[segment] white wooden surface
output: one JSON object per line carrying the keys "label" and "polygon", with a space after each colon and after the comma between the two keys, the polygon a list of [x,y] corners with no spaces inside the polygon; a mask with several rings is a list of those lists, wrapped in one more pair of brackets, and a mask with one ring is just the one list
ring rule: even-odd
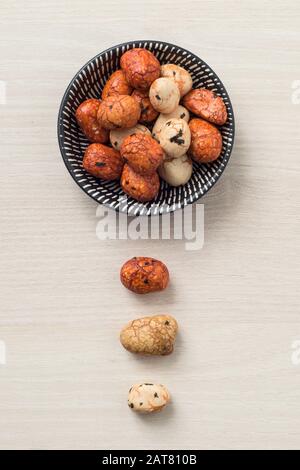
{"label": "white wooden surface", "polygon": [[[0,5],[1,90],[6,85],[6,104],[0,104],[1,186],[0,340],[6,343],[7,363],[0,366],[0,448],[5,449],[129,449],[300,448],[300,367],[291,363],[292,341],[300,339],[299,292],[300,182],[299,143],[300,105],[292,104],[293,82],[300,79],[300,7],[298,1],[183,1],[175,0],[129,1],[5,0]],[[222,78],[233,101],[237,128],[235,147],[230,164],[221,180],[205,198],[205,245],[199,252],[187,252],[182,241],[99,241],[96,236],[96,205],[74,183],[65,169],[58,148],[56,134],[57,112],[63,92],[75,72],[90,58],[111,45],[128,40],[149,38],[164,40],[184,46],[206,60]],[[142,359],[128,354],[119,346],[118,333],[124,323],[137,316],[168,311],[177,317],[181,330],[175,353],[168,358]],[[163,259],[170,268],[172,283],[170,289],[159,295],[140,298],[126,291],[118,281],[119,267],[126,259],[137,254],[145,254]],[[158,416],[138,417],[127,408],[127,391],[131,384],[145,379],[165,383],[173,395],[172,405]]]}

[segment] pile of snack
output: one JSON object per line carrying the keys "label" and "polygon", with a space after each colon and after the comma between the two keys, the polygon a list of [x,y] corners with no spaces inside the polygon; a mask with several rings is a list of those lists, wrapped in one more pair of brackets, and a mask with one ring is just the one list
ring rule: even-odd
{"label": "pile of snack", "polygon": [[[223,125],[227,119],[226,107],[221,97],[210,90],[204,88],[192,89],[192,78],[188,71],[178,65],[170,64],[161,65],[155,56],[148,50],[141,48],[135,48],[123,53],[120,62],[121,69],[114,72],[107,81],[102,92],[101,100],[89,99],[80,104],[76,112],[76,119],[84,134],[92,144],[87,147],[83,160],[84,169],[94,176],[106,180],[119,180],[123,191],[137,201],[146,202],[156,198],[160,187],[160,177],[173,187],[186,184],[193,173],[192,159],[199,163],[206,163],[216,160],[220,155],[222,148],[222,136],[217,126]],[[194,116],[190,120],[190,112]]]}

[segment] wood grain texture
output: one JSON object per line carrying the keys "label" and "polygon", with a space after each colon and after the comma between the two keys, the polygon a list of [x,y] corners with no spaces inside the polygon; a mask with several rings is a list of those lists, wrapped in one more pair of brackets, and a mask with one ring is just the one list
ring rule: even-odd
{"label": "wood grain texture", "polygon": [[[54,0],[50,2],[9,0],[0,4],[1,81],[6,81],[6,104],[0,104],[1,171],[0,176],[1,253],[0,276],[1,290],[0,339],[7,344],[7,365],[0,365],[0,449],[131,449],[300,448],[300,368],[291,364],[291,343],[300,337],[299,301],[300,253],[300,187],[299,138],[300,106],[292,103],[292,82],[300,79],[299,59],[300,41],[299,23],[300,7],[297,1],[163,1],[112,0],[108,2]],[[203,250],[187,252],[182,241],[155,240],[135,241],[100,241],[96,236],[96,205],[74,183],[64,167],[58,148],[56,134],[57,112],[63,92],[74,74],[90,58],[113,44],[140,38],[154,38],[179,44],[199,55],[220,75],[232,99],[236,120],[236,143],[229,166],[219,182],[202,201],[205,205],[205,242]],[[135,358],[120,347],[118,340],[119,329],[128,321],[137,316],[165,312],[174,315],[180,324],[180,333],[175,354],[162,358]],[[126,259],[137,254],[161,258],[169,267],[172,279],[170,288],[163,293],[141,298],[126,291],[119,282],[119,268]],[[169,388],[173,398],[172,405],[161,414],[140,418],[127,408],[127,391],[132,383],[145,380],[162,382]]]}

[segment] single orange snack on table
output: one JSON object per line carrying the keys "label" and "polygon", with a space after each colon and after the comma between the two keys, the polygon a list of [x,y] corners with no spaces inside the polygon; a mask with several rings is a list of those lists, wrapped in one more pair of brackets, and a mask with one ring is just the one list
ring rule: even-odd
{"label": "single orange snack on table", "polygon": [[135,99],[128,95],[111,95],[101,102],[98,110],[97,117],[99,124],[106,129],[126,128],[130,128],[136,125],[140,117],[141,111],[139,104],[137,103]]}
{"label": "single orange snack on table", "polygon": [[108,139],[109,134],[107,130],[100,125],[97,119],[97,115],[98,111],[101,101],[96,99],[89,99],[82,102],[77,109],[75,115],[78,124],[89,141],[99,143],[105,143]]}
{"label": "single orange snack on table", "polygon": [[131,167],[134,171],[142,175],[152,175],[162,163],[164,156],[164,151],[158,142],[149,135],[141,133],[138,133],[127,136],[123,141],[120,150],[121,154],[124,159]]}
{"label": "single orange snack on table", "polygon": [[111,180],[120,179],[124,163],[123,159],[118,151],[110,147],[106,146],[102,144],[95,143],[88,146],[85,152],[83,160],[83,166],[86,171],[96,177],[101,178],[107,180]]}
{"label": "single orange snack on table", "polygon": [[183,104],[188,110],[192,112],[196,115],[214,124],[219,125],[223,125],[227,120],[227,112],[225,104],[222,98],[212,91],[204,88],[198,88],[190,91],[183,99]]}
{"label": "single orange snack on table", "polygon": [[141,175],[133,170],[128,164],[125,164],[123,170],[121,178],[121,186],[124,192],[128,195],[140,202],[146,202],[151,201],[156,198],[159,191],[160,185],[160,180],[157,172],[150,175]]}
{"label": "single orange snack on table", "polygon": [[194,118],[189,122],[189,126],[191,133],[191,144],[189,149],[189,153],[196,162],[201,163],[206,163],[211,162],[215,160],[219,157],[222,150],[222,136],[219,130],[215,126],[204,120],[198,118]]}
{"label": "single orange snack on table", "polygon": [[107,81],[103,89],[102,94],[102,99],[106,99],[108,96],[115,95],[130,95],[132,91],[132,87],[127,83],[125,75],[123,71],[122,70],[118,70],[113,73]]}
{"label": "single orange snack on table", "polygon": [[157,58],[149,51],[143,48],[135,48],[129,50],[123,54],[120,60],[121,68],[124,72],[128,83],[134,88],[145,90],[149,89],[149,88],[153,81],[157,79],[160,75],[160,64]]}
{"label": "single orange snack on table", "polygon": [[120,278],[123,285],[133,292],[140,294],[146,294],[152,292],[164,290],[167,286],[169,282],[169,273],[165,264],[158,260],[148,257],[134,257],[126,262],[122,267],[120,273]]}

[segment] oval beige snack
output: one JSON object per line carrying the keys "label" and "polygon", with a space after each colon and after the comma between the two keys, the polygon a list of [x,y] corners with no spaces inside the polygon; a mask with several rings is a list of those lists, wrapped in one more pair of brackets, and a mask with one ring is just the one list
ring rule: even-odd
{"label": "oval beige snack", "polygon": [[174,119],[174,118],[167,121],[162,128],[160,132],[157,140],[166,154],[170,157],[177,158],[183,155],[188,151],[191,141],[191,132],[189,126],[185,120],[181,119]]}
{"label": "oval beige snack", "polygon": [[137,319],[132,321],[123,328],[120,334],[120,341],[124,348],[133,353],[148,355],[167,355],[172,353],[178,328],[178,325],[175,319],[169,315],[155,315]]}
{"label": "oval beige snack", "polygon": [[180,92],[180,96],[182,97],[188,93],[192,88],[193,83],[192,78],[188,71],[181,67],[177,65],[173,64],[166,64],[161,66],[161,76],[166,77],[171,79],[175,82],[178,87]]}
{"label": "oval beige snack", "polygon": [[146,413],[150,413],[160,411],[169,403],[170,399],[170,395],[167,389],[164,385],[160,384],[148,383],[142,383],[140,384],[135,384],[130,388],[128,396],[128,406],[133,410],[139,412]]}
{"label": "oval beige snack", "polygon": [[109,136],[111,144],[116,150],[120,150],[123,141],[127,136],[136,134],[141,133],[151,136],[151,133],[149,129],[145,126],[141,124],[137,124],[137,125],[131,128],[121,129],[117,129],[111,130]]}
{"label": "oval beige snack", "polygon": [[130,290],[139,294],[144,294],[157,291],[161,291],[167,287],[169,280],[169,273],[165,264],[158,260],[148,257],[135,257],[125,262],[120,271],[120,278],[123,285]]}
{"label": "oval beige snack", "polygon": [[149,95],[150,101],[152,105],[155,110],[161,113],[169,113],[175,110],[179,104],[180,98],[180,94],[179,89],[175,82],[169,79],[170,78],[160,77],[152,83],[149,91]]}
{"label": "oval beige snack", "polygon": [[159,168],[158,172],[162,179],[172,186],[176,187],[179,186],[184,185],[188,182],[191,177],[193,169],[192,162],[190,158],[185,154],[183,156],[176,158],[166,159]]}
{"label": "oval beige snack", "polygon": [[189,112],[186,108],[181,105],[179,105],[173,112],[166,114],[161,113],[156,120],[152,130],[152,135],[156,140],[159,139],[158,135],[165,123],[169,120],[173,118],[178,119],[182,119],[186,121],[187,122],[189,122],[190,116]]}

